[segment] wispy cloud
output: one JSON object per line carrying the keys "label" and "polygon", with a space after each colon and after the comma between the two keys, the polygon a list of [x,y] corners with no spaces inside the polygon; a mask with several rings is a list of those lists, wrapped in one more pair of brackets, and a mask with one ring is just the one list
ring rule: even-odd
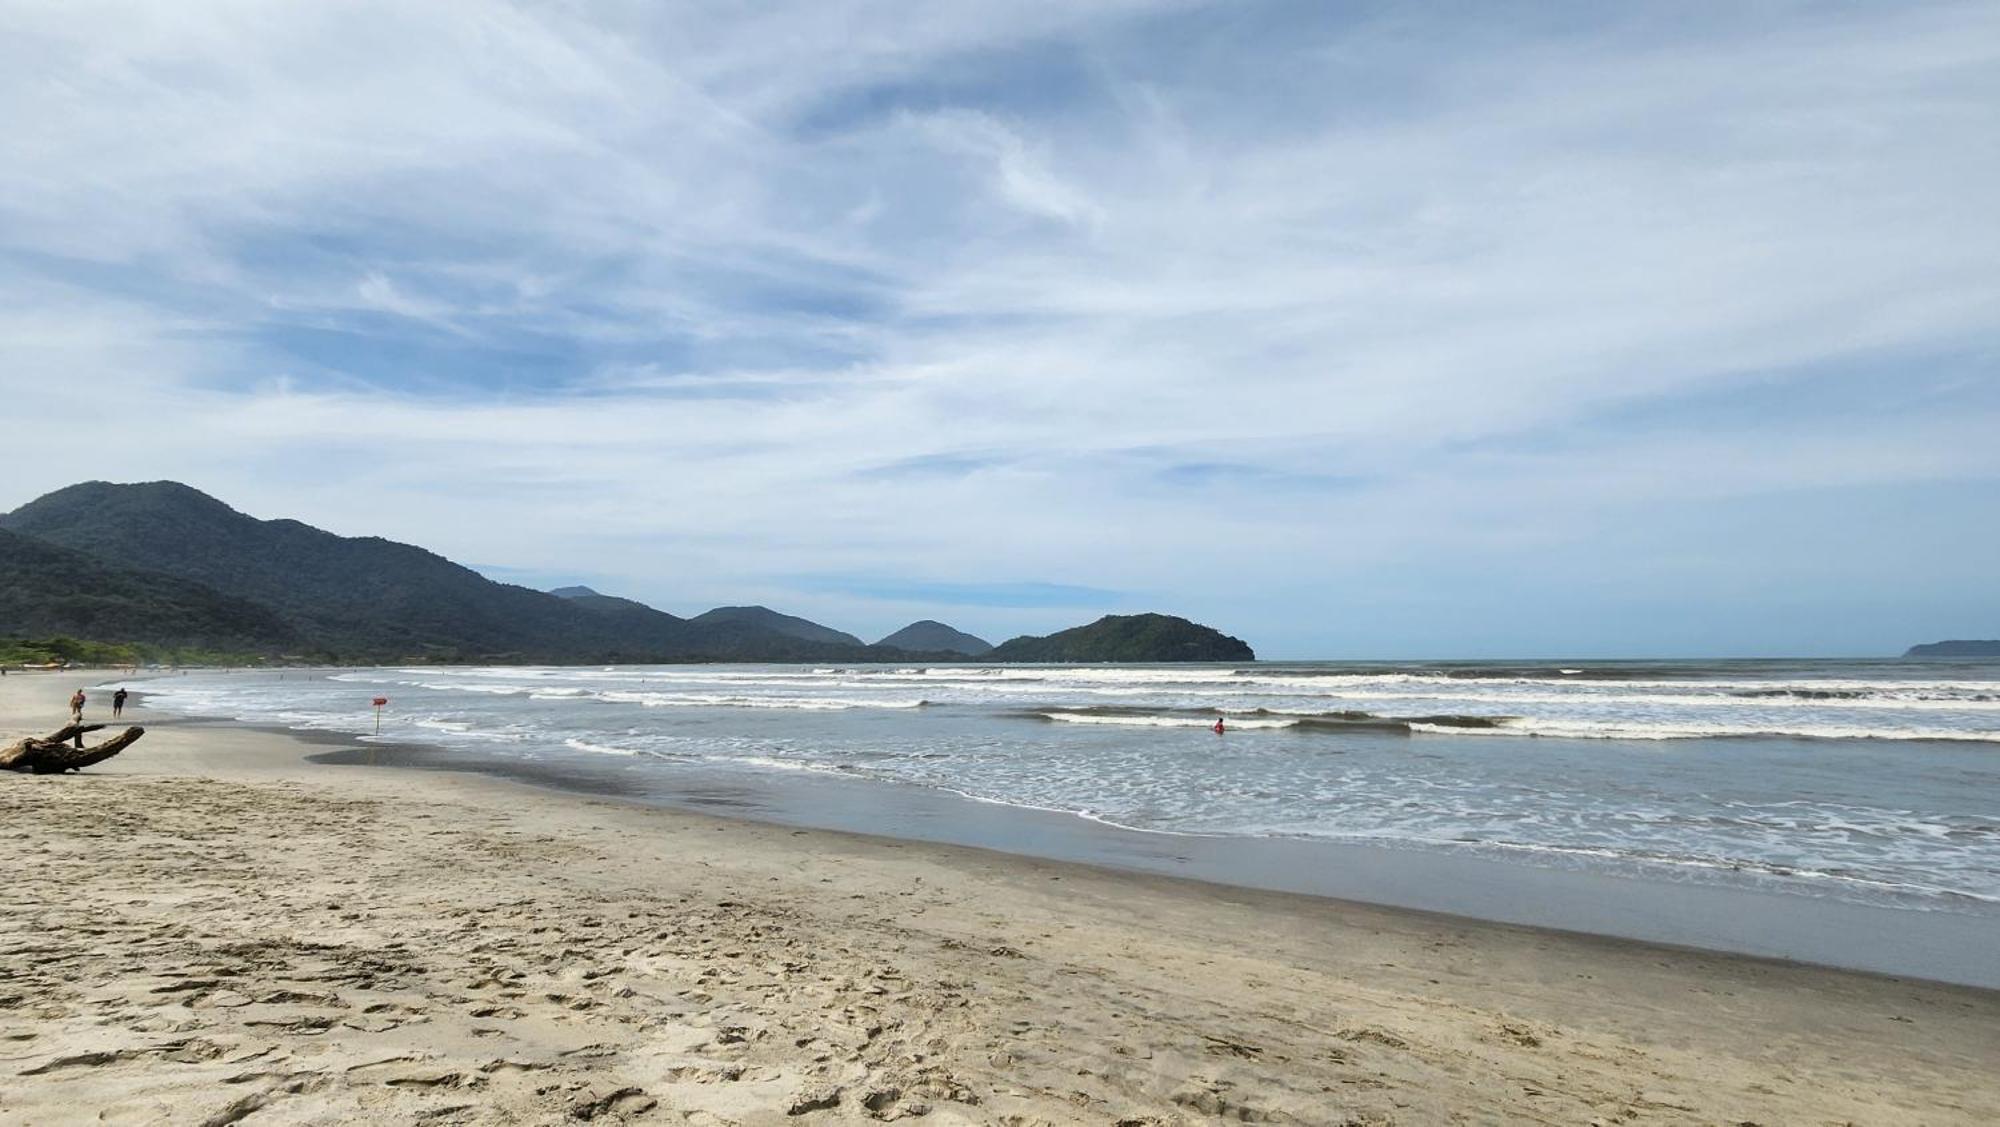
{"label": "wispy cloud", "polygon": [[[1695,645],[1629,608],[1681,603],[1715,649],[1868,646],[2000,626],[2000,601],[1947,562],[2000,547],[1965,498],[2000,494],[1991,434],[2000,433],[2000,227],[1986,218],[2000,192],[2000,12],[1977,2],[1849,7],[1646,5],[1533,13],[1190,3],[560,7],[459,0],[409,6],[200,0],[157,10],[83,3],[0,10],[0,434],[19,450],[80,422],[117,428],[92,450],[91,476],[184,478],[254,511],[398,537],[537,574],[589,574],[676,610],[757,598],[869,631],[901,625],[889,589],[976,615],[962,626],[994,634],[1053,628],[1080,603],[956,601],[992,576],[1040,576],[1057,589],[1142,592],[1283,652],[1407,652],[1465,647],[1620,650]],[[1820,593],[1824,614],[1870,617],[1835,641],[1744,595],[1743,574],[1810,571],[1834,554],[1883,568]],[[60,459],[27,458],[9,470],[10,504],[79,476]],[[1817,498],[1889,495],[1871,544]],[[875,591],[798,580],[800,575],[969,577]],[[1745,537],[1748,512],[1788,537]]]}

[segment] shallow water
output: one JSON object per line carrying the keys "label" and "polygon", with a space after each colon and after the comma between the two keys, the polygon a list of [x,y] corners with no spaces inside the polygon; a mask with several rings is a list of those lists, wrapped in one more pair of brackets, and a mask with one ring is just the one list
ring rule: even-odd
{"label": "shallow water", "polygon": [[137,683],[154,707],[318,730],[369,734],[372,696],[390,696],[381,739],[426,744],[487,770],[517,765],[543,777],[608,778],[638,796],[684,794],[691,779],[745,786],[817,777],[882,788],[888,802],[905,787],[1169,835],[1341,843],[1503,860],[1511,864],[1767,891],[1901,909],[2000,915],[2000,665],[1963,662],[1305,664],[1175,667],[802,667],[432,668],[168,676]]}

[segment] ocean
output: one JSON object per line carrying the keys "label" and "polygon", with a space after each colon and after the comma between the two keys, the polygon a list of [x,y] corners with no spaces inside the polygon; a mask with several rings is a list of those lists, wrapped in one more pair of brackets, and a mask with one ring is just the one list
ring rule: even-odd
{"label": "ocean", "polygon": [[[427,747],[430,765],[466,767],[602,786],[663,801],[724,786],[755,811],[758,787],[823,781],[872,790],[879,805],[920,793],[1058,815],[1155,835],[1334,842],[1823,898],[1904,910],[2000,914],[2000,662],[1678,661],[1672,662],[1263,663],[1238,666],[1065,667],[923,666],[434,667],[159,676],[131,683],[157,708]],[[378,738],[370,699],[389,697]]]}

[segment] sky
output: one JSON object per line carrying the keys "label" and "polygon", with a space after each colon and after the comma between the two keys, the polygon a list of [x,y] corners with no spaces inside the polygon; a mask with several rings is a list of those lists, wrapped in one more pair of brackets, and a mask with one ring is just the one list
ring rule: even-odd
{"label": "sky", "polygon": [[511,583],[584,584],[683,613],[760,602],[873,638],[923,616],[996,639],[1144,609],[1183,614],[1245,638],[1265,657],[1872,655],[1943,637],[2000,637],[2000,11],[1993,3],[1063,3],[233,2],[0,4],[0,442],[0,511],[77,480],[183,480],[253,515],[418,543]]}

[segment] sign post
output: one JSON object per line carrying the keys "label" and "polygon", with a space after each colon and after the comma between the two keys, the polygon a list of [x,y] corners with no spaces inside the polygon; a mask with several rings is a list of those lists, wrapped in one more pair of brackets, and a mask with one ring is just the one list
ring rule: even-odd
{"label": "sign post", "polygon": [[390,701],[385,697],[374,697],[372,703],[375,713],[375,720],[374,733],[379,736],[382,710]]}

